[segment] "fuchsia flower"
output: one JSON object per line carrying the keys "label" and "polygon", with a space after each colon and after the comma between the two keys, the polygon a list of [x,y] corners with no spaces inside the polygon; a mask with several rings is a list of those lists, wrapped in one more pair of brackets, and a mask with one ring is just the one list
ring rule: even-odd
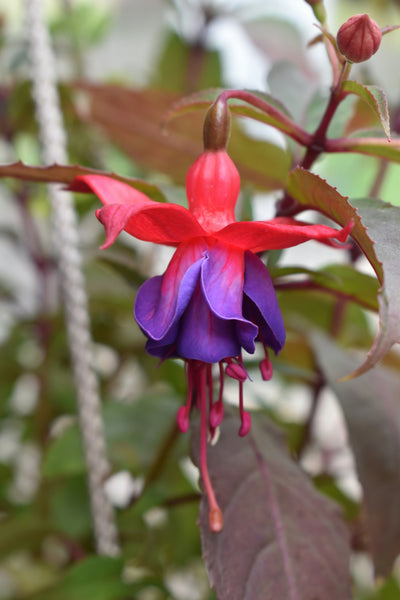
{"label": "fuchsia flower", "polygon": [[[188,383],[187,403],[178,412],[178,425],[183,432],[189,427],[189,412],[194,400],[201,411],[200,460],[202,477],[210,508],[210,527],[212,531],[221,531],[223,522],[222,514],[215,497],[207,469],[206,448],[208,431],[213,435],[223,416],[222,394],[224,373],[239,381],[239,404],[241,419],[240,435],[246,435],[250,428],[250,415],[243,410],[243,382],[248,376],[242,361],[242,349],[254,354],[256,341],[265,349],[265,357],[260,364],[261,376],[267,380],[273,375],[267,349],[279,353],[285,342],[285,328],[269,272],[257,254],[266,250],[287,248],[312,239],[328,242],[334,238],[345,242],[352,225],[340,231],[323,225],[310,225],[292,218],[279,218],[258,222],[236,222],[234,212],[240,186],[239,173],[224,149],[206,149],[194,163],[187,174],[186,185],[189,209],[175,204],[158,203],[128,185],[104,176],[90,175],[77,177],[72,186],[73,190],[82,192],[93,191],[105,206],[95,213],[106,230],[106,241],[102,248],[110,246],[122,230],[139,239],[175,247],[175,252],[164,275],[151,278],[140,287],[135,302],[135,318],[148,339],[146,349],[151,354],[160,358],[179,357],[185,361]],[[218,362],[220,386],[218,398],[214,401],[211,368]]]}

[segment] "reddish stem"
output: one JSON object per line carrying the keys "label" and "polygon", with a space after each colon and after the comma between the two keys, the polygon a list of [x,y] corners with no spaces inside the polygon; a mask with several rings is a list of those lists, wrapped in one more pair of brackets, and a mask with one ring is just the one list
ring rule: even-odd
{"label": "reddish stem", "polygon": [[300,166],[305,169],[309,169],[318,156],[324,151],[326,150],[326,139],[327,131],[334,115],[340,103],[343,99],[345,95],[342,88],[342,84],[349,74],[350,67],[349,63],[344,63],[337,82],[332,88],[330,98],[327,107],[319,125],[312,138],[312,140],[302,161]]}
{"label": "reddish stem", "polygon": [[339,300],[351,301],[367,309],[371,310],[371,306],[370,303],[366,302],[361,298],[348,293],[343,292],[339,290],[325,287],[322,285],[309,280],[303,281],[291,281],[279,283],[275,281],[274,285],[275,289],[283,291],[294,290],[313,290],[329,294],[336,297]]}
{"label": "reddish stem", "polygon": [[273,125],[275,128],[281,131],[303,146],[309,146],[312,141],[312,136],[299,126],[289,117],[281,111],[266,101],[250,92],[243,90],[226,90],[220,94],[219,98],[224,100],[233,99],[239,99],[257,108],[261,111],[269,116],[275,121]]}
{"label": "reddish stem", "polygon": [[354,137],[345,137],[341,138],[338,138],[327,140],[325,150],[326,152],[337,153],[344,153],[348,152],[353,153],[359,153],[369,155],[376,156],[376,152],[375,147],[387,148],[390,150],[400,150],[400,141],[397,139],[391,140],[389,145],[387,139],[382,137],[362,137],[358,138]]}

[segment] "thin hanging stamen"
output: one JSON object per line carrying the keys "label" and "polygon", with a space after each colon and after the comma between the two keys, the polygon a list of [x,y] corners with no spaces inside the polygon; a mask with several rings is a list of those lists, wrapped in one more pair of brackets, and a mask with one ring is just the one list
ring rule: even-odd
{"label": "thin hanging stamen", "polygon": [[215,429],[219,426],[223,419],[224,411],[224,407],[222,398],[223,394],[224,370],[222,360],[219,363],[219,373],[220,385],[218,401],[211,406],[209,414],[209,419],[210,429],[215,431]]}
{"label": "thin hanging stamen", "polygon": [[244,410],[243,403],[243,382],[239,380],[239,410],[240,414],[241,424],[239,431],[239,436],[244,437],[249,433],[251,426],[251,417],[248,412]]}
{"label": "thin hanging stamen", "polygon": [[268,353],[267,347],[264,341],[261,331],[259,330],[258,336],[262,344],[265,354],[265,358],[260,362],[259,366],[262,378],[264,381],[268,381],[272,378],[273,372],[273,366],[269,358]]}
{"label": "thin hanging stamen", "polygon": [[180,407],[177,413],[177,423],[179,430],[183,433],[187,432],[189,427],[189,416],[192,403],[193,389],[193,372],[189,361],[185,366],[188,384],[187,399],[186,404]]}
{"label": "thin hanging stamen", "polygon": [[209,400],[209,410],[210,412],[213,405],[213,385],[212,370],[212,366],[211,364],[207,364],[207,384]]}
{"label": "thin hanging stamen", "polygon": [[207,438],[208,434],[207,411],[206,380],[207,374],[205,365],[198,378],[198,396],[200,400],[200,413],[201,417],[200,438],[200,469],[204,488],[207,495],[209,506],[209,523],[210,531],[216,533],[221,531],[223,527],[223,517],[222,512],[217,502],[208,472],[207,461]]}
{"label": "thin hanging stamen", "polygon": [[224,370],[223,363],[221,360],[219,363],[219,373],[220,385],[218,402],[220,402],[222,403],[223,394],[224,382]]}
{"label": "thin hanging stamen", "polygon": [[245,381],[248,377],[247,371],[244,366],[240,355],[235,359],[236,361],[235,363],[231,358],[225,359],[227,363],[227,368],[226,366],[225,372],[228,376],[239,381]]}

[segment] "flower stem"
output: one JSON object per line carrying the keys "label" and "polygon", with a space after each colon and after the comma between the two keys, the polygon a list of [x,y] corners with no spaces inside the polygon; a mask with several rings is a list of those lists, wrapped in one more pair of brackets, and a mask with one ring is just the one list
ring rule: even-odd
{"label": "flower stem", "polygon": [[259,96],[245,90],[225,90],[218,98],[222,100],[235,99],[241,100],[253,106],[269,116],[273,121],[273,126],[303,146],[309,146],[313,137],[299,126],[289,117],[277,108]]}
{"label": "flower stem", "polygon": [[317,129],[312,137],[312,141],[308,148],[300,166],[305,169],[309,169],[318,156],[325,150],[326,138],[327,130],[338,107],[344,96],[342,85],[343,81],[348,77],[351,65],[347,62],[343,64],[342,69],[337,82],[332,88],[329,101],[323,116]]}

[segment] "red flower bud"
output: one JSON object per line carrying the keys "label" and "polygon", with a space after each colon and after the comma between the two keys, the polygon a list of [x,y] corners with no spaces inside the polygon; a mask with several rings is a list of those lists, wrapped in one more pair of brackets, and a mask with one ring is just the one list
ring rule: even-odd
{"label": "red flower bud", "polygon": [[372,55],[376,53],[381,43],[382,33],[377,23],[366,14],[360,14],[350,17],[339,29],[337,35],[337,43],[339,51],[343,54],[348,61],[356,63],[362,62],[369,59]]}

